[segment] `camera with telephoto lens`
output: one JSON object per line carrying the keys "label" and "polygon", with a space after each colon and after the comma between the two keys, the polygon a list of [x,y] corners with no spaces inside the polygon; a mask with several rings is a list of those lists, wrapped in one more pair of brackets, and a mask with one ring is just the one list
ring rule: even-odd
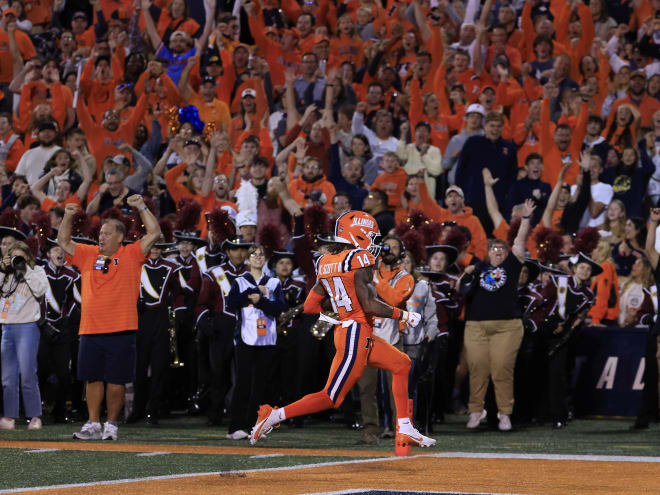
{"label": "camera with telephoto lens", "polygon": [[11,266],[15,272],[20,273],[24,273],[26,270],[26,260],[24,257],[20,256],[12,256],[11,259]]}

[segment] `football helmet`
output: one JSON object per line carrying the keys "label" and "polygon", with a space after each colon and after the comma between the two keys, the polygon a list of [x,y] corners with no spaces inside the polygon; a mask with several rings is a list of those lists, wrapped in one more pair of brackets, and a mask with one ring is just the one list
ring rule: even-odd
{"label": "football helmet", "polygon": [[354,245],[357,248],[368,250],[374,257],[378,257],[382,247],[381,242],[382,238],[380,232],[377,222],[373,216],[365,212],[354,210],[343,213],[336,220],[334,237],[337,242]]}

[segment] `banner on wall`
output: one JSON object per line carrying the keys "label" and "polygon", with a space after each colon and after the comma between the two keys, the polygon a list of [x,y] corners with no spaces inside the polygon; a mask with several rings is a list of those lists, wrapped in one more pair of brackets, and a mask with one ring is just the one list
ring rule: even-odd
{"label": "banner on wall", "polygon": [[644,382],[643,378],[645,363],[644,359],[646,340],[648,333],[648,328],[602,328],[586,327],[579,332],[575,340],[576,362],[574,377],[575,388],[574,399],[575,411],[578,416],[591,415],[616,416],[636,416],[640,406]]}

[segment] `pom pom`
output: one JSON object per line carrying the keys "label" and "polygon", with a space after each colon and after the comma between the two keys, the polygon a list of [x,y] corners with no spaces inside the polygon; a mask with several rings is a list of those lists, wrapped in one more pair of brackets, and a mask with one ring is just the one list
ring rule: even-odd
{"label": "pom pom", "polygon": [[24,242],[27,244],[34,258],[38,258],[39,256],[39,241],[35,236],[31,236],[26,238]]}
{"label": "pom pom", "polygon": [[74,215],[72,219],[72,224],[71,235],[78,237],[86,237],[91,235],[89,220],[86,214],[83,210],[78,210]]}
{"label": "pom pom", "polygon": [[162,218],[159,220],[159,224],[163,238],[165,243],[171,243],[174,241],[173,232],[173,227],[172,222],[166,218]]}
{"label": "pom pom", "polygon": [[329,223],[329,218],[327,212],[323,206],[317,203],[305,208],[303,212],[305,232],[307,237],[308,244],[311,248],[316,245],[316,236],[331,230]]}
{"label": "pom pom", "polygon": [[21,220],[17,209],[7,207],[0,216],[0,225],[6,227],[12,228],[19,229],[21,225]]}
{"label": "pom pom", "polygon": [[264,250],[266,257],[270,257],[273,251],[277,250],[280,251],[283,247],[283,233],[277,224],[269,223],[260,228],[257,238],[257,240]]}
{"label": "pom pom", "polygon": [[419,264],[425,260],[426,254],[424,246],[425,246],[425,240],[423,234],[417,230],[410,230],[400,237],[406,249],[406,250],[410,252],[417,264]]}
{"label": "pom pom", "polygon": [[429,217],[425,215],[422,211],[414,209],[410,211],[407,221],[411,228],[418,229],[422,227],[426,223],[430,222]]}
{"label": "pom pom", "polygon": [[467,238],[461,228],[457,227],[451,227],[445,232],[441,242],[444,244],[452,246],[457,249],[459,254],[467,248],[468,242]]}
{"label": "pom pom", "polygon": [[574,244],[575,253],[581,252],[589,256],[590,256],[597,246],[600,239],[600,235],[598,229],[595,227],[586,227],[577,232]]}
{"label": "pom pom", "polygon": [[98,240],[102,223],[97,217],[89,222],[87,229],[88,229],[88,237],[94,240]]}
{"label": "pom pom", "polygon": [[432,245],[437,243],[441,236],[444,228],[440,223],[433,221],[428,221],[419,227],[419,231],[423,234],[424,238],[425,245]]}
{"label": "pom pom", "polygon": [[507,241],[510,246],[512,246],[515,239],[518,233],[521,224],[522,218],[520,217],[516,217],[511,221],[507,235]]}
{"label": "pom pom", "polygon": [[198,109],[194,105],[191,105],[178,109],[178,118],[180,125],[188,122],[192,125],[195,130],[196,134],[201,134],[204,129],[205,123],[200,120]]}
{"label": "pom pom", "polygon": [[191,198],[185,198],[178,202],[177,209],[178,209],[175,222],[174,229],[178,231],[187,231],[196,230],[200,219],[202,208],[200,204]]}
{"label": "pom pom", "polygon": [[554,230],[546,227],[545,227],[538,230],[534,237],[534,241],[537,246],[538,254],[537,258],[542,264],[556,263],[560,260],[560,255],[563,244],[562,238],[560,234]]}
{"label": "pom pom", "polygon": [[235,235],[236,231],[233,223],[231,220],[227,211],[219,207],[217,207],[211,211],[206,213],[207,228],[213,235],[213,242],[215,245],[219,245],[226,239]]}
{"label": "pom pom", "polygon": [[102,222],[108,219],[113,219],[118,220],[124,224],[125,230],[128,234],[132,229],[132,217],[125,215],[116,207],[112,207],[104,211],[101,217]]}
{"label": "pom pom", "polygon": [[40,210],[32,216],[32,224],[34,228],[35,236],[38,241],[40,249],[45,250],[48,243],[48,238],[52,237],[53,233],[50,222],[49,214],[42,210]]}

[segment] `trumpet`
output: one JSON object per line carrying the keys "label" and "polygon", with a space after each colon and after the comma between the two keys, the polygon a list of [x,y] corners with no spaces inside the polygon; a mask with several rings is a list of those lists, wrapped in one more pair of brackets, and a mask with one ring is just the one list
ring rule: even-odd
{"label": "trumpet", "polygon": [[178,348],[176,326],[175,322],[174,311],[169,307],[168,316],[169,322],[170,324],[168,329],[169,339],[169,348],[170,354],[172,361],[170,364],[170,368],[179,368],[184,366],[184,363],[180,361],[179,357]]}
{"label": "trumpet", "polygon": [[291,320],[292,320],[302,313],[304,305],[304,303],[293,307],[284,312],[278,317],[277,327],[277,333],[286,336],[287,334],[287,328]]}
{"label": "trumpet", "polygon": [[[319,318],[312,326],[310,329],[312,335],[319,340],[323,340],[323,339],[331,328],[335,325],[334,324],[326,320]],[[337,319],[338,315],[333,312],[325,312],[323,314],[333,319]]]}

